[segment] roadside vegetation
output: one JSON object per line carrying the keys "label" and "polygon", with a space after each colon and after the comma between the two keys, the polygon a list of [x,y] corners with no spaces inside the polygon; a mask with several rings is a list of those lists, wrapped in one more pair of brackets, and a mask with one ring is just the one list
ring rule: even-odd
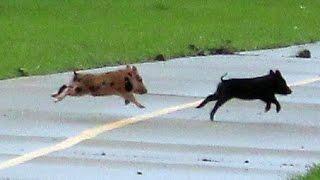
{"label": "roadside vegetation", "polygon": [[293,180],[319,180],[320,178],[320,166],[316,166],[312,168],[306,173],[307,174],[297,176],[292,179]]}
{"label": "roadside vegetation", "polygon": [[132,0],[128,1],[110,0],[98,0],[92,1],[78,0],[0,0],[0,80],[25,75],[43,74],[67,71],[74,69],[84,69],[112,65],[153,60],[157,55],[161,54],[166,58],[194,55],[194,52],[190,50],[189,45],[194,45],[202,49],[207,50],[227,45],[235,51],[277,47],[310,42],[320,40],[320,20],[319,15],[320,1],[284,0],[277,1],[263,0],[256,1],[248,0],[237,1],[233,0],[195,1],[179,0]]}

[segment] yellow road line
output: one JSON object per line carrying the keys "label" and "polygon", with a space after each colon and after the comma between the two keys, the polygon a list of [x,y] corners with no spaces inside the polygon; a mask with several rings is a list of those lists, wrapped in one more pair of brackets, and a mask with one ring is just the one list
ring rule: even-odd
{"label": "yellow road line", "polygon": [[[69,148],[85,140],[93,138],[102,133],[115,129],[119,128],[142,121],[144,121],[167,114],[184,109],[193,107],[199,104],[202,100],[197,101],[188,103],[167,108],[146,114],[124,119],[93,128],[82,131],[80,134],[72,137],[70,137],[63,141],[54,145],[39,149],[0,163],[0,170],[15,166],[26,162],[39,157],[47,155],[51,153]],[[320,77],[319,77],[309,79],[290,84],[289,86],[299,86],[318,81],[320,81]]]}
{"label": "yellow road line", "polygon": [[139,115],[134,117],[124,119],[86,130],[83,131],[78,135],[70,137],[63,141],[54,145],[39,149],[12,159],[0,163],[0,170],[14,166],[18,165],[31,160],[51,153],[69,148],[85,140],[93,138],[102,133],[115,129],[119,128],[142,121],[150,120],[150,119],[177,111],[188,108],[193,107],[199,104],[202,100],[197,101],[193,102],[175,106],[163,109],[143,115]]}
{"label": "yellow road line", "polygon": [[296,82],[289,85],[290,86],[299,86],[315,82],[320,81],[320,77],[317,77],[309,79]]}

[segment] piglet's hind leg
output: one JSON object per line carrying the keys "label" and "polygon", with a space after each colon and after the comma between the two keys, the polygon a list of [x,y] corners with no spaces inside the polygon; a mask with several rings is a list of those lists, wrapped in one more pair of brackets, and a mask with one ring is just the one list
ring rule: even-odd
{"label": "piglet's hind leg", "polygon": [[144,106],[137,101],[132,93],[127,93],[123,95],[120,95],[126,100],[133,103],[140,108],[146,108]]}

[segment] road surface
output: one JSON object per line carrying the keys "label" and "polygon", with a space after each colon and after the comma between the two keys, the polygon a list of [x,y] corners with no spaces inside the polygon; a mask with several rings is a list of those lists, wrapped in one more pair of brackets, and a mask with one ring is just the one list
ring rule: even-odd
{"label": "road surface", "polygon": [[[69,97],[59,103],[53,102],[49,95],[71,78],[72,73],[68,73],[22,78],[0,81],[0,179],[166,179],[286,179],[296,174],[302,173],[315,163],[320,162],[320,57],[316,56],[310,59],[293,58],[285,49],[270,52],[266,51],[245,52],[238,55],[179,58],[163,62],[138,64],[137,67],[141,74],[148,89],[148,94],[136,97],[146,108],[140,109],[131,104],[126,106],[120,97],[104,97],[94,98],[89,96],[78,98]],[[208,115],[214,103],[208,104],[204,109],[195,109],[192,103],[200,100],[215,90],[222,74],[229,72],[226,78],[255,76],[267,74],[270,69],[280,69],[293,91],[290,96],[277,96],[282,106],[282,112],[276,113],[274,105],[268,114],[264,112],[264,104],[259,101],[248,101],[232,100],[219,109],[216,115],[216,122],[211,122]],[[91,72],[103,72],[119,68],[120,67],[105,67]],[[313,51],[319,54],[320,50],[318,45]],[[140,116],[150,114],[150,118]]]}

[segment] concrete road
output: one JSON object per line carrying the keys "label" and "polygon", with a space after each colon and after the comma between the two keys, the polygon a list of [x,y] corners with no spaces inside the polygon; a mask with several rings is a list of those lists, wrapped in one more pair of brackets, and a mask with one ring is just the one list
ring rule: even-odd
{"label": "concrete road", "polygon": [[[0,179],[151,179],[285,179],[305,171],[314,163],[318,163],[320,158],[320,60],[316,58],[308,59],[292,58],[288,56],[267,55],[258,51],[244,53],[240,55],[181,58],[164,62],[139,64],[137,66],[149,91],[148,95],[136,96],[147,109],[139,109],[132,105],[125,106],[123,100],[118,97],[94,97],[68,98],[59,103],[53,103],[50,94],[71,78],[72,73],[68,73],[0,81]],[[216,122],[209,121],[209,113],[213,105],[212,103],[202,109],[192,107],[169,111],[159,115],[155,115],[160,110],[200,100],[215,90],[221,75],[228,71],[228,77],[248,77],[267,74],[270,69],[280,69],[289,84],[293,85],[293,94],[289,96],[278,96],[283,111],[276,113],[274,105],[269,113],[264,113],[264,104],[259,101],[247,101],[233,100],[225,104],[216,114]],[[152,113],[152,118],[97,133],[74,144],[68,140],[59,146],[60,150],[51,151],[47,149],[71,137],[75,137],[89,129],[110,124],[117,124],[118,120],[130,121],[126,118]],[[111,67],[91,71],[98,72],[113,70],[119,67]],[[312,51],[320,52],[320,47]],[[19,157],[33,157],[24,159]],[[43,152],[38,154],[32,152]]]}

